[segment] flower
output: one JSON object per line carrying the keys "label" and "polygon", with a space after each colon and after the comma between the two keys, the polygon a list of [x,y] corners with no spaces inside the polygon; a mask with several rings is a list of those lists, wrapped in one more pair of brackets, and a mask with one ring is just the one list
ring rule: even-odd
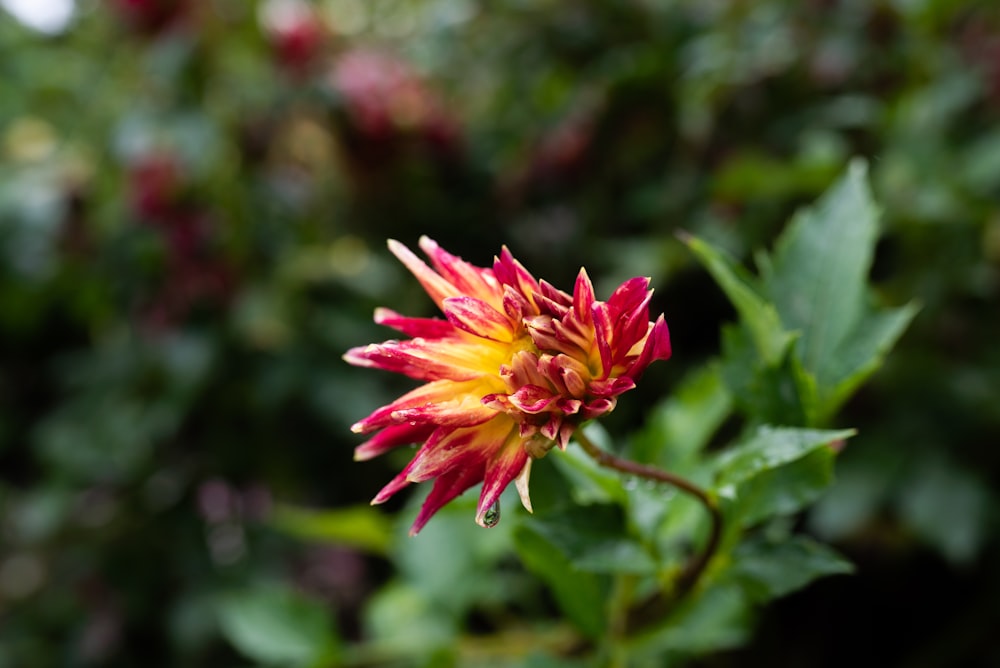
{"label": "flower", "polygon": [[581,268],[571,295],[533,277],[504,247],[491,268],[478,268],[443,250],[432,240],[423,236],[418,244],[431,261],[433,269],[398,241],[388,241],[389,250],[412,272],[447,319],[405,317],[389,309],[377,308],[374,320],[413,338],[353,348],[343,356],[348,363],[398,372],[426,383],[352,426],[354,433],[377,433],[355,450],[355,460],[367,460],[400,445],[423,443],[409,464],[373,498],[372,504],[382,503],[409,484],[436,479],[409,533],[414,536],[440,508],[473,485],[483,482],[475,519],[481,526],[493,526],[493,509],[503,491],[513,480],[525,508],[531,511],[528,484],[532,462],[557,445],[564,450],[575,428],[614,409],[618,395],[633,388],[637,378],[652,361],[670,357],[669,331],[662,315],[654,322],[649,322],[650,279],[638,277],[623,282],[606,302],[597,301],[587,272]]}

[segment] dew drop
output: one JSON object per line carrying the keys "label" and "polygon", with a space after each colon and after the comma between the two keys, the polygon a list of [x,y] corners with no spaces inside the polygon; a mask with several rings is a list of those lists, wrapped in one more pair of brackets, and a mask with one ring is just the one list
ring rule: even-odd
{"label": "dew drop", "polygon": [[487,528],[495,527],[499,523],[501,514],[500,503],[498,498],[487,510],[483,517],[483,525]]}

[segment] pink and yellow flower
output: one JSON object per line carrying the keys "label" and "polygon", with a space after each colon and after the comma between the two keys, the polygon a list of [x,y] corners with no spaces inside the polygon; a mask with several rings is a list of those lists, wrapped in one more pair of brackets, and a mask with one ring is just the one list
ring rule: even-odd
{"label": "pink and yellow flower", "polygon": [[478,268],[441,249],[433,240],[423,236],[418,243],[431,262],[432,268],[399,242],[389,240],[389,250],[412,272],[447,319],[406,317],[383,307],[376,310],[374,320],[412,338],[350,349],[343,358],[351,364],[388,370],[427,382],[352,426],[353,432],[375,435],[356,449],[355,460],[367,460],[398,446],[422,443],[414,458],[371,502],[380,504],[409,484],[436,479],[410,531],[415,535],[441,507],[477,483],[483,482],[475,521],[487,527],[489,510],[513,480],[525,507],[531,512],[528,484],[532,462],[557,445],[564,450],[575,428],[614,409],[618,396],[634,387],[636,379],[652,361],[671,356],[669,332],[663,316],[649,322],[650,279],[638,277],[622,283],[606,302],[597,301],[588,274],[581,268],[571,295],[533,277],[504,247],[491,268]]}

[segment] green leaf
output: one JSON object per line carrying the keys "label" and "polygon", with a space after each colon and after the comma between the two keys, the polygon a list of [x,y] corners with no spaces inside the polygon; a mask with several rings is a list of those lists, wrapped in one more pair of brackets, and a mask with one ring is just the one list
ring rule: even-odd
{"label": "green leaf", "polygon": [[514,536],[517,551],[527,569],[542,579],[550,588],[555,599],[566,616],[588,637],[599,638],[605,633],[604,607],[608,588],[607,578],[574,567],[569,558],[540,533],[529,526],[522,526],[515,531]]}
{"label": "green leaf", "polygon": [[675,471],[683,469],[693,456],[707,445],[713,435],[732,410],[732,396],[723,382],[720,364],[711,363],[688,375],[666,400],[659,403],[651,412],[644,427],[631,440],[630,449],[631,457],[641,462],[654,463]]}
{"label": "green leaf", "polygon": [[789,515],[799,511],[816,501],[827,491],[834,479],[833,472],[836,455],[832,448],[822,447],[794,461],[758,474],[740,484],[736,490],[736,501],[732,509],[732,515],[741,526],[749,527],[775,515]]}
{"label": "green leaf", "polygon": [[853,572],[853,565],[830,548],[805,536],[793,536],[777,541],[759,539],[746,542],[737,547],[732,556],[732,567],[728,575],[740,583],[753,601],[763,602],[791,593],[822,577]]}
{"label": "green leaf", "polygon": [[592,504],[585,506],[576,506],[529,520],[525,525],[543,538],[564,556],[578,570],[598,573],[619,573],[648,574],[656,572],[657,564],[643,545],[627,536],[625,520],[621,506]]}
{"label": "green leaf", "polygon": [[282,504],[276,508],[270,519],[272,527],[301,539],[341,544],[366,550],[379,555],[386,555],[392,539],[392,525],[388,518],[376,509],[367,505],[323,511],[316,511]]}
{"label": "green leaf", "polygon": [[759,355],[767,365],[774,365],[779,362],[788,346],[795,337],[794,333],[786,330],[774,305],[768,302],[757,287],[755,279],[732,259],[707,243],[693,236],[685,236],[683,240],[710,273],[729,298],[739,314],[742,322],[750,333]]}
{"label": "green leaf", "polygon": [[835,356],[822,369],[821,381],[825,390],[825,413],[831,414],[880,366],[885,356],[902,334],[919,309],[914,303],[900,308],[875,312],[868,311],[862,319],[860,326],[851,332],[839,347]]}
{"label": "green leaf", "polygon": [[800,351],[805,367],[816,374],[832,360],[838,347],[859,320],[865,303],[867,275],[871,265],[878,228],[877,224],[878,210],[871,197],[866,178],[867,168],[862,161],[852,163],[845,176],[824,195],[815,206],[798,213],[777,242],[769,273],[765,275],[765,294],[773,301],[785,326],[801,331]]}
{"label": "green leaf", "polygon": [[339,650],[331,614],[325,605],[304,597],[290,589],[276,585],[258,585],[251,588],[222,596],[217,603],[217,614],[221,629],[227,640],[247,658],[266,665],[312,667],[331,664]]}
{"label": "green leaf", "polygon": [[763,472],[777,468],[801,458],[818,449],[855,435],[855,430],[820,430],[761,426],[749,440],[722,453],[716,461],[717,480],[716,489],[721,489],[739,484]]}

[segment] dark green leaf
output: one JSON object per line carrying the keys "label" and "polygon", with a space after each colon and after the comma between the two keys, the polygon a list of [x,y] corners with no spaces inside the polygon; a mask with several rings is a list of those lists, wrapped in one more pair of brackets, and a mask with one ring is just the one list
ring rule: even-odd
{"label": "dark green leaf", "polygon": [[795,335],[786,330],[774,305],[768,302],[758,289],[755,279],[732,259],[698,238],[688,236],[684,240],[727,295],[740,315],[741,321],[750,333],[758,354],[768,366],[778,363]]}
{"label": "dark green leaf", "polygon": [[796,460],[818,449],[853,436],[855,432],[851,430],[819,430],[761,426],[751,438],[721,454],[716,462],[717,480],[717,489],[741,483],[765,471],[771,470]]}
{"label": "dark green leaf", "polygon": [[832,549],[805,536],[794,536],[774,542],[762,539],[749,541],[737,547],[732,556],[733,566],[727,577],[733,577],[743,586],[750,597],[757,602],[762,602],[785,595],[803,587],[820,577],[853,572],[853,566]]}

